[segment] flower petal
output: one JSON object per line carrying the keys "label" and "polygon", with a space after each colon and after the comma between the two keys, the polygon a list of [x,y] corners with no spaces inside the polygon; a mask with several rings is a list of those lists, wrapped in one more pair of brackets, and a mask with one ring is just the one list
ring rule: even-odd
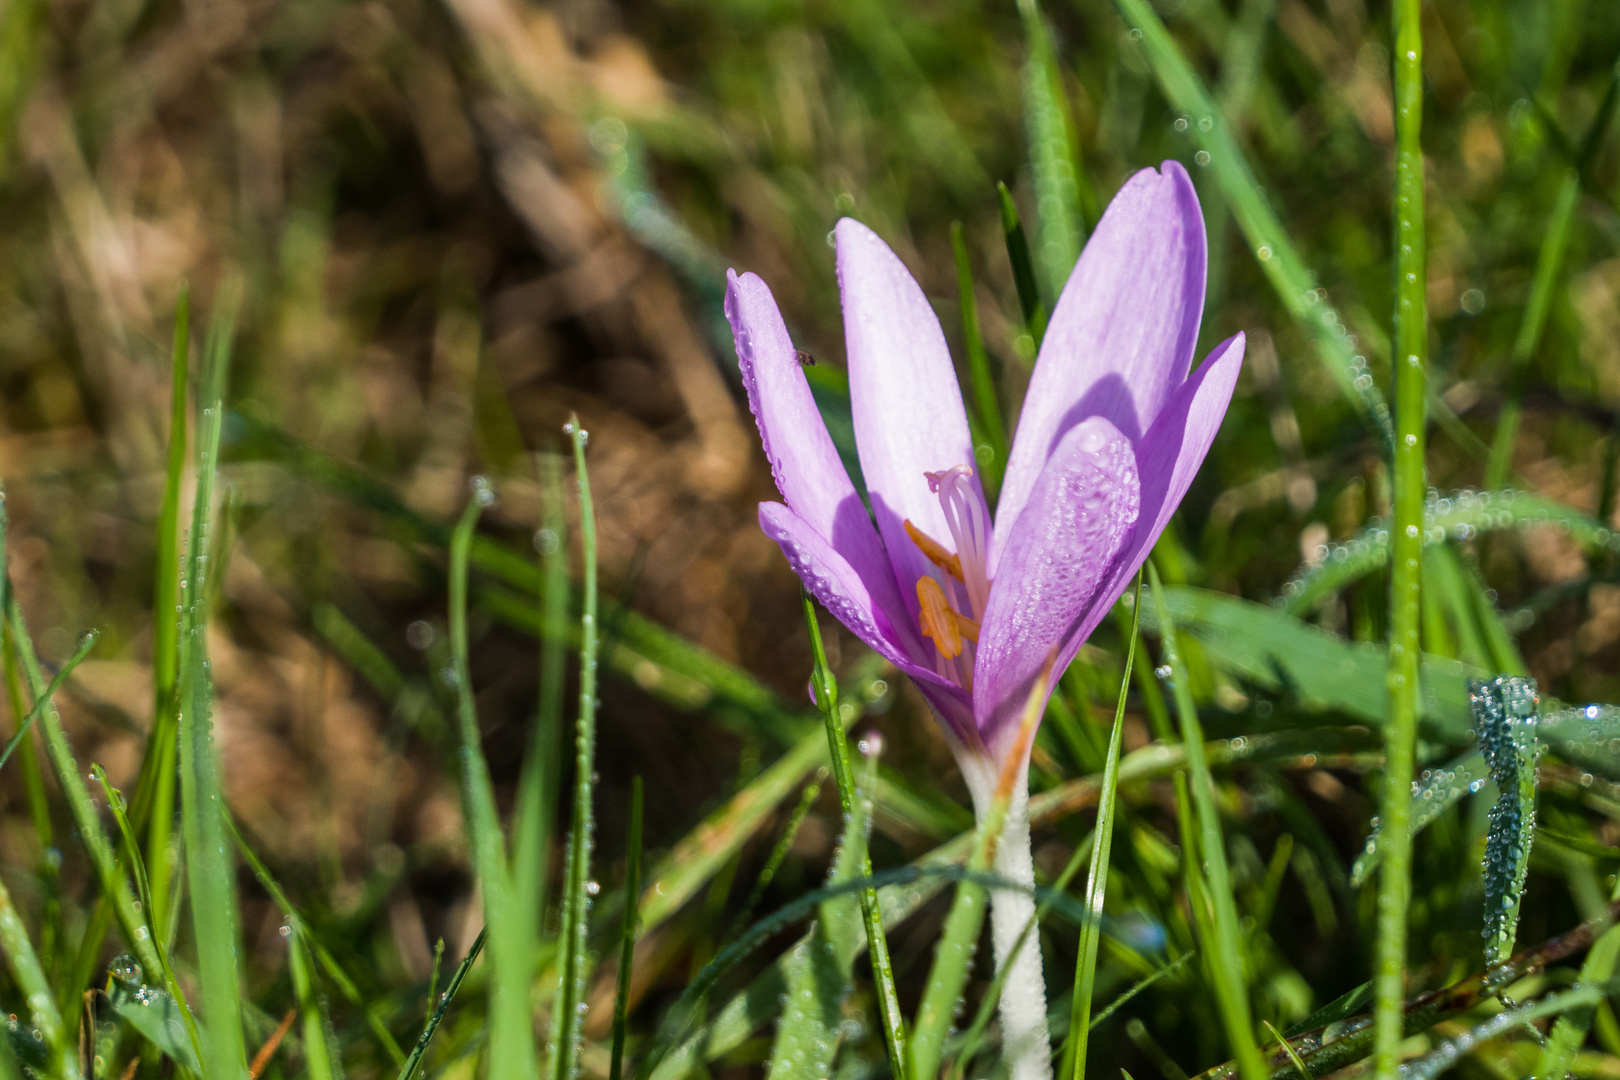
{"label": "flower petal", "polygon": [[887,556],[865,508],[839,457],[806,380],[790,335],[768,286],[757,275],[728,272],[725,312],[732,328],[744,386],[778,490],[794,513],[843,556],[889,619],[899,620],[907,614]]}
{"label": "flower petal", "polygon": [[[869,228],[847,217],[836,225],[838,271],[843,304],[853,418],[859,457],[874,515],[909,614],[917,615],[913,583],[934,568],[903,529],[906,519],[935,539],[949,543],[950,532],[943,511],[923,474],[962,465],[973,466],[972,444],[957,377],[940,324],[920,287],[893,251]],[[972,487],[982,501],[982,488],[975,473]]]}
{"label": "flower petal", "polygon": [[1057,670],[1063,670],[1130,583],[1179,506],[1210,449],[1226,413],[1242,363],[1246,339],[1241,332],[1217,346],[1164,407],[1157,421],[1135,448],[1141,488],[1141,507],[1135,533],[1113,568],[1110,583],[1097,593],[1091,611],[1079,624],[1075,633],[1059,653]]}
{"label": "flower petal", "polygon": [[998,503],[996,539],[1002,541],[1025,504],[1057,442],[1071,426],[1090,416],[1103,416],[1134,442],[1149,428],[1172,393],[1184,382],[1197,340],[1205,292],[1206,244],[1203,218],[1192,183],[1179,163],[1166,161],[1161,172],[1149,168],[1136,173],[1115,196],[1085,248],[1053,312],[1025,398]]}
{"label": "flower petal", "polygon": [[1046,657],[1065,644],[1075,627],[1092,610],[1098,590],[1110,580],[1117,556],[1130,542],[1138,517],[1140,495],[1136,455],[1129,440],[1107,419],[1094,416],[1073,427],[1063,436],[1031,493],[1027,506],[1009,535],[980,632],[974,675],[975,711],[983,743],[995,750],[998,738],[1014,726]]}
{"label": "flower petal", "polygon": [[760,503],[759,520],[762,531],[779,544],[790,565],[813,596],[850,631],[915,681],[944,721],[963,732],[972,733],[972,705],[966,693],[914,658],[925,655],[924,647],[909,621],[897,626],[879,605],[849,562],[807,522],[782,503]]}

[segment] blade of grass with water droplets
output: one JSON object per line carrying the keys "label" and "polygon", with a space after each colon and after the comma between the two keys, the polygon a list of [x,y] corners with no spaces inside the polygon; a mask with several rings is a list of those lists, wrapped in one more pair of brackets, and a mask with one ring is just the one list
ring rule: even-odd
{"label": "blade of grass with water droplets", "polygon": [[37,956],[25,925],[12,903],[10,894],[0,882],[0,944],[18,987],[24,994],[32,1023],[51,1050],[56,1068],[64,1080],[79,1080],[77,1047],[65,1027],[51,991],[51,986]]}
{"label": "blade of grass with water droplets", "polygon": [[1243,1080],[1264,1080],[1267,1072],[1254,1038],[1238,921],[1215,795],[1214,782],[1205,753],[1202,729],[1191,693],[1188,675],[1177,646],[1175,626],[1152,562],[1148,563],[1148,575],[1166,662],[1171,669],[1172,692],[1186,752],[1191,800],[1199,828],[1198,843],[1214,915],[1214,936],[1204,947],[1205,958],[1215,986],[1217,1004]]}
{"label": "blade of grass with water droplets", "polygon": [[468,555],[477,520],[494,497],[486,484],[475,484],[474,492],[453,533],[450,548],[449,601],[449,629],[461,748],[463,801],[472,836],[473,859],[482,892],[486,924],[495,938],[489,985],[489,1035],[491,1077],[526,1080],[534,1074],[535,1056],[529,998],[532,975],[532,933],[526,934],[512,907],[512,882],[488,766],[483,754],[475,701],[471,682],[467,620],[467,587]]}
{"label": "blade of grass with water droplets", "polygon": [[1394,428],[1387,403],[1368,372],[1366,357],[1355,352],[1338,313],[1317,292],[1317,279],[1304,262],[1276,214],[1212,97],[1147,0],[1114,0],[1126,23],[1139,32],[1143,55],[1171,106],[1185,115],[1187,132],[1201,150],[1203,162],[1220,188],[1263,271],[1293,319],[1311,336],[1321,357],[1348,400],[1366,417],[1387,448],[1394,442]]}
{"label": "blade of grass with water droplets", "polygon": [[[1563,1077],[1569,1074],[1575,1054],[1585,1042],[1596,1010],[1595,1004],[1579,1006],[1567,1012],[1556,1021],[1543,1048],[1533,1076],[1540,1077]],[[1585,986],[1608,982],[1613,979],[1617,962],[1620,958],[1620,925],[1611,925],[1593,945],[1581,967],[1577,985]],[[1620,900],[1620,879],[1617,879],[1610,902]]]}
{"label": "blade of grass with water droplets", "polygon": [[1119,767],[1125,719],[1125,707],[1139,639],[1142,576],[1139,570],[1132,607],[1133,617],[1114,721],[1106,754],[1084,901],[1088,917],[1081,929],[1068,1033],[1059,1076],[1081,1080],[1085,1071],[1101,924],[1109,872],[1116,808]]}
{"label": "blade of grass with water droplets", "polygon": [[1420,704],[1421,641],[1420,636],[1422,559],[1427,485],[1425,459],[1428,340],[1426,223],[1421,131],[1422,108],[1421,13],[1419,0],[1397,0],[1392,15],[1394,26],[1395,181],[1394,188],[1395,295],[1392,344],[1396,429],[1391,475],[1394,502],[1390,544],[1388,661],[1385,678],[1389,701],[1389,723],[1385,726],[1386,753],[1380,814],[1384,859],[1379,874],[1374,963],[1374,1069],[1377,1080],[1394,1080],[1398,1070],[1407,964],[1408,914],[1412,892],[1412,844],[1409,815]]}
{"label": "blade of grass with water droplets", "polygon": [[1487,964],[1500,963],[1512,953],[1535,827],[1536,813],[1536,768],[1541,745],[1537,734],[1539,701],[1534,680],[1515,677],[1501,677],[1472,684],[1472,699],[1480,745],[1500,794],[1489,812],[1484,869],[1484,929]]}
{"label": "blade of grass with water droplets", "polygon": [[[1479,751],[1471,751],[1444,766],[1426,772],[1414,783],[1411,798],[1409,829],[1413,837],[1429,825],[1465,795],[1479,791],[1492,772]],[[1352,888],[1359,888],[1382,859],[1379,828],[1376,820],[1362,851],[1351,868],[1350,883]]]}
{"label": "blade of grass with water droplets", "polygon": [[580,509],[580,534],[583,560],[579,706],[575,745],[575,787],[562,902],[563,914],[556,1002],[553,1013],[555,1047],[552,1064],[553,1080],[572,1080],[577,1071],[583,1024],[580,1008],[583,1004],[590,896],[588,891],[590,856],[592,850],[598,612],[597,562],[595,519],[585,455],[587,437],[576,417],[571,417],[564,429],[572,444]]}
{"label": "blade of grass with water droplets", "polygon": [[[121,792],[110,784],[101,765],[94,764],[91,772],[102,788],[122,838],[125,858],[133,872],[143,912],[150,918],[155,909],[149,879],[134,831],[127,815]],[[195,1019],[176,976],[164,941],[154,930],[152,940],[161,965],[161,978],[171,999],[177,1007],[193,1052],[197,1059],[202,1060],[201,1040]]]}
{"label": "blade of grass with water droplets", "polygon": [[427,1022],[411,1052],[401,1067],[397,1080],[412,1080],[438,1027],[442,1021],[466,976],[484,947],[489,930],[487,924],[479,933],[468,952],[456,969],[437,1007]]}
{"label": "blade of grass with water droplets", "polygon": [[[869,789],[864,797],[857,791],[846,740],[836,682],[828,664],[813,601],[807,590],[801,594],[814,663],[812,678],[817,701],[822,709],[830,758],[839,792],[841,808],[847,822],[845,845],[859,843],[859,861],[845,876],[871,877],[872,867],[864,835],[855,836],[850,832],[858,815],[863,831],[870,822]],[[869,886],[859,896],[878,997],[886,1050],[893,1076],[905,1077],[904,1021],[894,980],[877,892]]]}
{"label": "blade of grass with water droplets", "polygon": [[326,1016],[325,1003],[315,984],[312,962],[302,936],[294,934],[288,940],[288,967],[302,1019],[304,1061],[309,1080],[334,1080],[333,1057],[328,1034],[329,1021]]}

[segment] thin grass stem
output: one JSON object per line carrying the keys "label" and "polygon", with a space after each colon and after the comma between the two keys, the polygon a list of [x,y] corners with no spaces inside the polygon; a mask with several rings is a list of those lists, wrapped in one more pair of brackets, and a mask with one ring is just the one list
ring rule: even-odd
{"label": "thin grass stem", "polygon": [[[801,591],[814,662],[812,679],[817,703],[824,717],[829,754],[845,820],[853,820],[858,796],[843,723],[841,719],[836,680],[828,664],[813,600],[808,591]],[[869,886],[860,892],[861,907],[878,998],[886,1050],[893,1076],[907,1076],[904,1025],[876,889]],[[869,853],[863,846],[858,876],[870,877],[873,870]]]}
{"label": "thin grass stem", "polygon": [[637,927],[638,898],[640,887],[640,866],[642,850],[643,788],[641,776],[633,777],[627,855],[624,910],[621,934],[621,947],[614,1008],[609,1080],[620,1080],[627,1027],[627,1019]]}
{"label": "thin grass stem", "polygon": [[1427,334],[1424,174],[1420,134],[1423,102],[1421,7],[1419,0],[1397,0],[1394,77],[1396,142],[1395,205],[1396,278],[1394,354],[1397,439],[1394,450],[1387,686],[1389,704],[1379,841],[1385,853],[1379,878],[1374,973],[1374,1070],[1378,1080],[1393,1080],[1398,1071],[1402,1024],[1412,850],[1409,819],[1419,705],[1421,582],[1425,495],[1425,411]]}

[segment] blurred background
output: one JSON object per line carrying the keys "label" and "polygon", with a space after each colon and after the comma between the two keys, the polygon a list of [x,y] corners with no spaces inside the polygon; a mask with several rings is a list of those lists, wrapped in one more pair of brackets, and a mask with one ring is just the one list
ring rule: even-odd
{"label": "blurred background", "polygon": [[[617,910],[630,777],[646,782],[648,860],[713,836],[692,831],[803,737],[810,656],[796,580],[754,522],[758,501],[774,497],[720,307],[726,267],[760,273],[778,297],[836,433],[848,418],[830,228],[846,214],[871,224],[917,275],[966,365],[951,224],[962,223],[979,319],[1006,415],[1014,417],[1033,354],[1003,236],[997,181],[1023,213],[1048,303],[1072,260],[1044,213],[1030,165],[1031,50],[1050,44],[1072,150],[1072,235],[1083,236],[1130,173],[1175,158],[1198,183],[1210,233],[1210,289],[1199,351],[1242,329],[1250,355],[1222,434],[1157,558],[1168,580],[1268,603],[1389,508],[1383,453],[1235,219],[1187,113],[1168,99],[1141,41],[1111,5],[790,0],[6,0],[0,8],[0,465],[10,520],[9,567],[46,661],[64,662],[86,629],[102,635],[59,699],[80,759],[132,784],[152,714],[151,620],[176,300],[189,283],[194,323],[237,312],[224,437],[223,543],[211,639],[227,797],[246,834],[398,1033],[417,1025],[437,941],[457,961],[479,929],[445,688],[445,536],[479,475],[499,494],[481,529],[510,558],[535,561],[546,464],[571,413],[589,430],[606,612],[598,794],[599,914]],[[1612,525],[1620,400],[1620,145],[1609,133],[1620,10],[1602,0],[1436,0],[1424,7],[1430,301],[1436,412],[1429,476],[1438,490],[1481,486],[1504,400],[1523,402],[1507,479]],[[1231,131],[1375,384],[1387,387],[1393,130],[1387,7],[1362,0],[1171,0],[1156,7]],[[1366,977],[1371,905],[1345,881],[1376,798],[1355,745],[1342,752],[1221,773],[1260,1016],[1284,1028]],[[1444,545],[1481,583],[1543,691],[1574,703],[1620,694],[1620,578],[1611,556],[1550,525]],[[744,916],[766,912],[821,880],[837,833],[836,793],[825,784],[763,898],[750,890],[814,763],[777,784],[767,812],[721,829],[721,854],[638,952],[631,1030],[644,1031]],[[829,648],[886,739],[874,860],[898,866],[970,825],[964,788],[920,698],[839,630]],[[505,808],[534,722],[538,662],[532,581],[475,566],[472,669],[488,753]],[[57,904],[71,929],[88,880],[49,777],[21,758],[0,780],[0,863],[30,918]],[[1223,1059],[1219,1023],[1188,968],[1122,1012],[1094,1052],[1142,1076],[1180,1077]],[[1414,965],[1429,986],[1478,967],[1478,821],[1464,813],[1420,843],[1420,875],[1457,878],[1414,912]],[[1118,913],[1150,939],[1178,932],[1153,884],[1174,847],[1166,781],[1128,788]],[[1036,788],[1092,772],[1120,675],[1120,635],[1110,624],[1059,701],[1091,744],[1042,734]],[[1356,733],[1354,711],[1259,690],[1194,649],[1195,689],[1216,737],[1275,730],[1284,714]],[[281,911],[245,869],[241,881],[250,991],[264,1015],[279,1016],[289,993]],[[1383,638],[1383,576],[1377,571],[1307,613],[1322,628],[1359,642]],[[1566,929],[1580,907],[1556,862],[1533,876],[1521,941]],[[945,909],[938,901],[895,934],[897,974],[912,1001]],[[1559,200],[1571,202],[1539,338],[1515,351]],[[357,1007],[332,1001],[356,1074],[391,1074]],[[1037,863],[1053,874],[1085,833],[1083,813],[1037,835]],[[1425,648],[1470,662],[1468,636],[1439,615],[1425,624]],[[1105,945],[1100,988],[1140,978],[1132,947]],[[605,1035],[612,964],[593,978],[588,1034]],[[712,1067],[749,1076],[769,1049],[758,1035]],[[1149,688],[1131,695],[1127,750],[1149,742]],[[1054,987],[1072,972],[1072,930],[1049,941]],[[476,1026],[446,1036],[440,1064],[471,1054]],[[1607,844],[1620,823],[1584,805],[1573,810]]]}

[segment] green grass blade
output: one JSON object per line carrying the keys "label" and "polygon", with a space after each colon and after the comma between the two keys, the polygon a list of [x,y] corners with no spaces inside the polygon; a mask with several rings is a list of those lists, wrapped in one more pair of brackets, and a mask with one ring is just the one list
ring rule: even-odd
{"label": "green grass blade", "polygon": [[585,455],[588,434],[573,417],[564,428],[572,444],[580,509],[580,532],[583,560],[579,709],[576,730],[575,788],[569,840],[568,875],[562,888],[564,914],[558,989],[553,1014],[555,1048],[552,1064],[552,1080],[572,1080],[578,1071],[583,1025],[579,1007],[584,998],[589,904],[590,854],[592,850],[598,612],[597,559],[595,519]]}
{"label": "green grass blade", "polygon": [[177,302],[171,364],[170,427],[163,500],[159,512],[154,573],[152,662],[153,672],[153,722],[134,795],[136,827],[147,826],[146,862],[151,874],[153,897],[160,906],[150,912],[153,927],[166,925],[165,909],[170,885],[170,845],[174,819],[177,743],[175,738],[180,621],[180,580],[182,499],[187,453],[187,413],[190,323],[189,289],[183,287]]}
{"label": "green grass blade", "polygon": [[200,993],[208,1034],[203,1053],[204,1073],[212,1079],[230,1080],[246,1072],[246,1052],[242,1026],[234,863],[229,853],[221,809],[225,804],[211,722],[213,691],[205,645],[207,581],[212,571],[210,533],[225,387],[235,321],[234,297],[224,300],[211,323],[197,408],[197,478],[183,581],[179,674],[179,771],[182,824],[187,855],[187,884],[197,950]]}
{"label": "green grass blade", "polygon": [[82,636],[77,650],[63,665],[47,686],[15,733],[0,752],[0,767],[2,767],[32,728],[42,712],[52,700],[56,692],[82,660],[86,658],[100,636],[97,631],[90,631]]}
{"label": "green grass blade", "polygon": [[[143,933],[146,925],[136,908],[135,897],[100,822],[98,811],[89,793],[54,704],[47,699],[36,725],[44,732],[47,755],[65,798],[80,841],[84,844],[103,895],[112,898],[113,912],[127,941],[145,970],[157,971],[161,966],[149,935]],[[36,701],[43,697],[48,686],[27,630],[25,618],[8,576],[4,588],[5,617],[18,660]],[[91,954],[99,949],[99,942],[85,941],[94,948],[80,950]],[[0,521],[5,515],[0,503]]]}
{"label": "green grass blade", "polygon": [[[1557,1019],[1545,1044],[1533,1075],[1540,1077],[1563,1077],[1569,1073],[1575,1054],[1585,1042],[1597,1008],[1593,1005],[1573,1008]],[[1617,963],[1620,959],[1620,925],[1611,925],[1595,943],[1581,966],[1578,984],[1587,985],[1607,982],[1614,978]],[[1620,879],[1611,893],[1611,901],[1620,900]]]}
{"label": "green grass blade", "polygon": [[1507,480],[1521,413],[1521,400],[1528,371],[1546,324],[1555,286],[1559,278],[1568,244],[1581,187],[1580,172],[1572,165],[1565,172],[1542,238],[1529,294],[1509,360],[1508,395],[1500,412],[1486,472],[1485,487],[1499,490]]}
{"label": "green grass blade", "polygon": [[1209,157],[1209,169],[1270,283],[1293,319],[1306,330],[1343,393],[1373,426],[1386,445],[1392,444],[1393,430],[1388,405],[1374,384],[1365,357],[1356,353],[1339,315],[1317,292],[1317,281],[1283,227],[1211,95],[1146,0],[1114,0],[1127,24],[1140,33],[1143,55],[1171,106],[1189,118],[1188,133]]}
{"label": "green grass blade", "polygon": [[289,943],[288,958],[289,970],[302,1021],[304,1060],[309,1080],[334,1080],[333,1058],[328,1037],[328,1025],[325,1006],[316,986],[311,959],[301,935],[294,935]]}
{"label": "green grass blade", "polygon": [[1166,662],[1171,669],[1173,696],[1186,752],[1192,802],[1199,830],[1197,839],[1214,913],[1214,937],[1204,948],[1207,966],[1215,983],[1216,1001],[1243,1080],[1263,1080],[1268,1074],[1254,1037],[1239,926],[1212,779],[1205,753],[1202,728],[1190,690],[1189,677],[1177,646],[1175,626],[1155,569],[1150,562],[1148,575]]}
{"label": "green grass blade", "polygon": [[642,780],[638,774],[633,780],[626,870],[624,911],[621,933],[621,949],[614,1010],[609,1080],[621,1080],[635,941],[637,934],[637,920],[642,844],[643,792]]}
{"label": "green grass blade", "polygon": [[1480,744],[1500,796],[1489,812],[1484,864],[1484,925],[1486,963],[1498,964],[1512,955],[1536,825],[1536,773],[1542,745],[1538,736],[1540,702],[1533,679],[1506,676],[1473,684],[1473,699]]}
{"label": "green grass blade", "polygon": [[749,895],[739,911],[735,925],[739,931],[748,924],[764,895],[791,849],[800,829],[820,795],[822,780],[826,774],[824,769],[816,779],[805,785],[800,798],[766,860]]}
{"label": "green grass blade", "polygon": [[1413,850],[1409,822],[1420,693],[1420,596],[1425,498],[1425,404],[1428,334],[1423,160],[1420,136],[1423,99],[1421,16],[1419,0],[1399,0],[1395,8],[1395,93],[1396,163],[1395,197],[1396,284],[1394,354],[1397,435],[1392,472],[1394,508],[1391,550],[1389,656],[1386,682],[1390,703],[1380,820],[1384,858],[1378,885],[1377,936],[1374,964],[1374,1070],[1378,1080],[1394,1080],[1399,1066]]}
{"label": "green grass blade", "polygon": [[[859,814],[864,821],[870,816],[862,813],[839,709],[836,681],[828,665],[813,601],[808,591],[802,591],[802,600],[814,659],[813,680],[816,699],[822,710],[831,761],[845,819],[853,822]],[[868,887],[859,896],[876,987],[886,1050],[892,1075],[906,1077],[904,1021],[896,987],[876,888]],[[859,861],[851,874],[870,878],[872,867],[866,843],[861,839]],[[847,847],[857,841],[856,837],[847,835],[844,842]]]}
{"label": "green grass blade", "polygon": [[1038,281],[1027,238],[1017,208],[1010,191],[1004,183],[997,184],[1001,222],[1018,296],[1030,341],[1025,360],[1032,360],[1038,351],[1047,325],[1048,310],[1041,296]]}
{"label": "green grass blade", "polygon": [[1105,758],[1102,787],[1093,841],[1084,902],[1088,918],[1081,931],[1071,1009],[1069,1034],[1060,1075],[1080,1080],[1084,1075],[1097,959],[1115,819],[1118,777],[1126,701],[1139,638],[1142,576],[1138,572],[1133,617],[1113,726]]}
{"label": "green grass blade", "polygon": [[412,1080],[436,1031],[448,1010],[466,976],[484,947],[489,929],[487,925],[477,936],[468,952],[453,974],[436,1008],[426,1024],[411,1052],[400,1069],[397,1080]]}
{"label": "green grass blade", "polygon": [[51,986],[39,961],[27,931],[4,885],[0,882],[0,945],[19,988],[25,996],[31,1021],[51,1049],[56,1069],[65,1080],[77,1080],[79,1073],[76,1042],[65,1027],[56,1005]]}
{"label": "green grass blade", "polygon": [[[124,852],[135,877],[137,892],[142,904],[142,911],[150,915],[155,911],[149,879],[140,851],[134,829],[128,817],[121,793],[110,784],[102,767],[98,764],[92,766],[92,773],[102,788],[123,840]],[[193,1052],[198,1060],[202,1059],[201,1039],[196,1022],[177,978],[163,940],[153,932],[154,945],[161,964],[161,976],[172,1001],[177,1007]]]}
{"label": "green grass blade", "polygon": [[513,909],[515,917],[536,937],[549,889],[547,873],[560,780],[560,740],[565,681],[569,581],[568,576],[565,509],[560,457],[552,453],[540,456],[543,522],[535,540],[541,558],[540,620],[545,629],[540,638],[540,676],[535,727],[521,777],[513,833]]}
{"label": "green grass blade", "polygon": [[300,939],[314,960],[347,1001],[363,1011],[369,1027],[394,1064],[400,1065],[407,1059],[405,1054],[387,1028],[379,1014],[379,1002],[366,997],[316,934],[311,931],[301,914],[238,828],[228,814],[224,820],[239,852],[273,902],[282,912],[294,935]]}
{"label": "green grass blade", "polygon": [[474,480],[474,492],[454,531],[450,545],[449,626],[461,747],[463,797],[472,835],[474,861],[482,890],[486,924],[495,938],[489,985],[489,1040],[492,1077],[529,1079],[534,1073],[535,1057],[529,999],[532,975],[533,931],[512,909],[512,883],[488,765],[483,754],[470,672],[467,621],[467,581],[469,550],[479,516],[493,501],[493,493],[481,477]]}
{"label": "green grass blade", "polygon": [[1055,303],[1078,258],[1088,217],[1094,214],[1094,198],[1086,187],[1060,67],[1050,32],[1036,0],[1019,0],[1018,7],[1024,27],[1026,55],[1023,76],[1025,122],[1036,202],[1036,260],[1048,302]]}
{"label": "green grass blade", "polygon": [[981,332],[965,233],[960,222],[952,222],[952,240],[957,276],[962,323],[976,418],[987,442],[990,460],[979,465],[988,498],[998,491],[1007,460],[1008,446],[1005,421],[996,391],[994,377]]}

